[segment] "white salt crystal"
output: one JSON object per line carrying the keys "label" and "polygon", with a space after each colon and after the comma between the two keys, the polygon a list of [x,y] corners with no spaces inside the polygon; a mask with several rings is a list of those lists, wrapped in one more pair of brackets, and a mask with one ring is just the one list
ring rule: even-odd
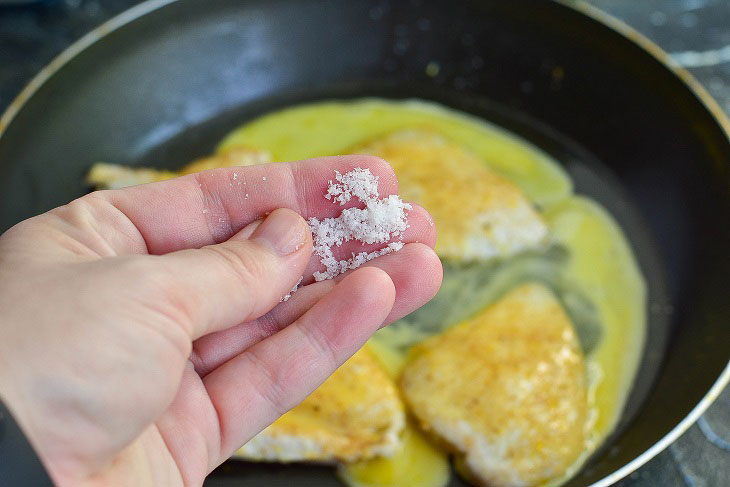
{"label": "white salt crystal", "polygon": [[289,300],[294,293],[298,290],[299,286],[303,279],[302,275],[299,279],[288,294],[284,296],[280,299],[280,302],[285,302]]}
{"label": "white salt crystal", "polygon": [[[337,261],[333,256],[326,258],[322,258],[322,262],[326,265],[328,271],[322,272],[316,272],[313,274],[315,281],[319,281],[329,279],[339,274],[351,269],[355,269],[367,262],[373,259],[390,253],[399,251],[405,245],[400,241],[389,243],[387,246],[379,250],[371,252],[363,252],[356,254],[353,253],[351,258],[344,260]],[[331,271],[336,271],[334,275],[330,275]]]}
{"label": "white salt crystal", "polygon": [[362,202],[378,198],[378,177],[373,176],[369,169],[356,168],[342,176],[339,171],[335,171],[336,175],[336,182],[329,181],[329,185],[328,192],[324,195],[328,199],[333,199],[343,205],[347,203],[354,196]]}
{"label": "white salt crystal", "polygon": [[343,210],[337,218],[326,218],[321,221],[314,217],[309,219],[314,241],[314,253],[321,257],[321,263],[326,267],[326,271],[313,273],[315,280],[319,281],[332,278],[350,269],[354,269],[368,261],[385,254],[400,250],[403,246],[402,242],[392,242],[380,250],[369,252],[353,253],[351,258],[337,261],[331,248],[352,240],[356,240],[366,244],[384,243],[396,237],[402,239],[403,233],[408,227],[406,212],[412,209],[411,205],[402,201],[398,195],[392,195],[379,200],[378,179],[368,169],[356,168],[343,175],[336,171],[336,182],[331,181],[325,197],[343,205],[350,201],[353,196],[365,204],[366,208],[350,208]]}

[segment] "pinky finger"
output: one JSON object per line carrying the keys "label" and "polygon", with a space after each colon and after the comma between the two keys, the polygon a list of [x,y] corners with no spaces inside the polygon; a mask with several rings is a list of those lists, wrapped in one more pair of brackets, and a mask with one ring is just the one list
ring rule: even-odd
{"label": "pinky finger", "polygon": [[388,274],[375,267],[359,269],[345,278],[307,312],[288,327],[251,347],[214,370],[204,378],[204,383],[219,418],[221,462],[243,444],[285,412],[305,398],[365,343],[370,336],[378,329],[391,311],[395,297],[395,288]]}

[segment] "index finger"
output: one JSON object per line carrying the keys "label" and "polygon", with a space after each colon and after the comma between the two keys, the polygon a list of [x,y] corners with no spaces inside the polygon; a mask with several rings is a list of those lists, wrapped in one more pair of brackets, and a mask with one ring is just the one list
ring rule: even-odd
{"label": "index finger", "polygon": [[277,208],[290,208],[306,218],[314,216],[318,218],[336,216],[343,208],[323,198],[336,171],[344,173],[357,167],[368,169],[379,178],[379,190],[381,197],[397,193],[397,179],[391,167],[380,158],[363,155],[318,158],[290,163],[275,163],[251,166],[215,169],[171,180],[94,193],[95,197],[104,199],[125,215],[138,231],[149,254],[163,254],[184,249],[197,248],[226,241],[246,225]]}

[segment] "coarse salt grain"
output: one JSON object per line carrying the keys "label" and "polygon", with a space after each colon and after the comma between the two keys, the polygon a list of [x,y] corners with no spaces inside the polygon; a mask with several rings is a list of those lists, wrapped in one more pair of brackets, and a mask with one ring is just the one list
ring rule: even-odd
{"label": "coarse salt grain", "polygon": [[303,279],[302,275],[299,279],[288,294],[284,296],[280,299],[280,302],[285,302],[289,300],[294,293],[298,290],[299,286]]}
{"label": "coarse salt grain", "polygon": [[343,205],[347,203],[354,196],[363,202],[372,199],[377,199],[379,195],[378,190],[378,177],[373,176],[369,169],[356,168],[351,171],[343,175],[339,171],[335,171],[336,174],[335,181],[329,180],[329,188],[324,198],[333,199]]}
{"label": "coarse salt grain", "polygon": [[314,241],[314,253],[321,258],[321,262],[327,269],[323,272],[314,272],[315,281],[330,279],[350,269],[354,269],[377,257],[400,250],[403,246],[402,241],[392,242],[381,249],[371,252],[353,253],[349,259],[336,260],[332,248],[352,240],[367,244],[384,243],[396,237],[401,239],[408,226],[406,211],[412,210],[412,206],[402,201],[398,195],[392,195],[379,200],[378,178],[371,173],[369,169],[356,168],[344,174],[336,172],[335,182],[329,180],[329,188],[324,197],[344,205],[354,197],[365,204],[365,208],[350,208],[343,210],[338,217],[320,220],[313,217],[309,219]]}

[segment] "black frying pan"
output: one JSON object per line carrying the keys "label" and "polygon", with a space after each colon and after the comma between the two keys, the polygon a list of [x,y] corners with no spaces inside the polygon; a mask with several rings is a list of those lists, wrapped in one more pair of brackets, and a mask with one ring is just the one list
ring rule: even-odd
{"label": "black frying pan", "polygon": [[[658,50],[618,23],[626,38],[605,25],[612,20],[588,15],[561,4],[538,1],[397,1],[253,0],[243,3],[232,0],[153,0],[100,27],[61,56],[25,90],[0,122],[0,229],[85,193],[84,173],[95,160],[173,167],[210,152],[223,134],[250,117],[285,105],[324,98],[372,95],[397,98],[421,96],[481,116],[524,136],[566,164],[580,192],[591,195],[610,210],[627,232],[649,283],[649,332],[640,371],[618,431],[569,485],[610,484],[644,463],[691,424],[730,378],[730,299],[730,148],[725,117],[686,73],[667,69]],[[228,461],[209,480],[210,485],[339,485],[328,468],[260,466]],[[424,67],[433,60],[441,66],[437,77],[428,77]]]}

